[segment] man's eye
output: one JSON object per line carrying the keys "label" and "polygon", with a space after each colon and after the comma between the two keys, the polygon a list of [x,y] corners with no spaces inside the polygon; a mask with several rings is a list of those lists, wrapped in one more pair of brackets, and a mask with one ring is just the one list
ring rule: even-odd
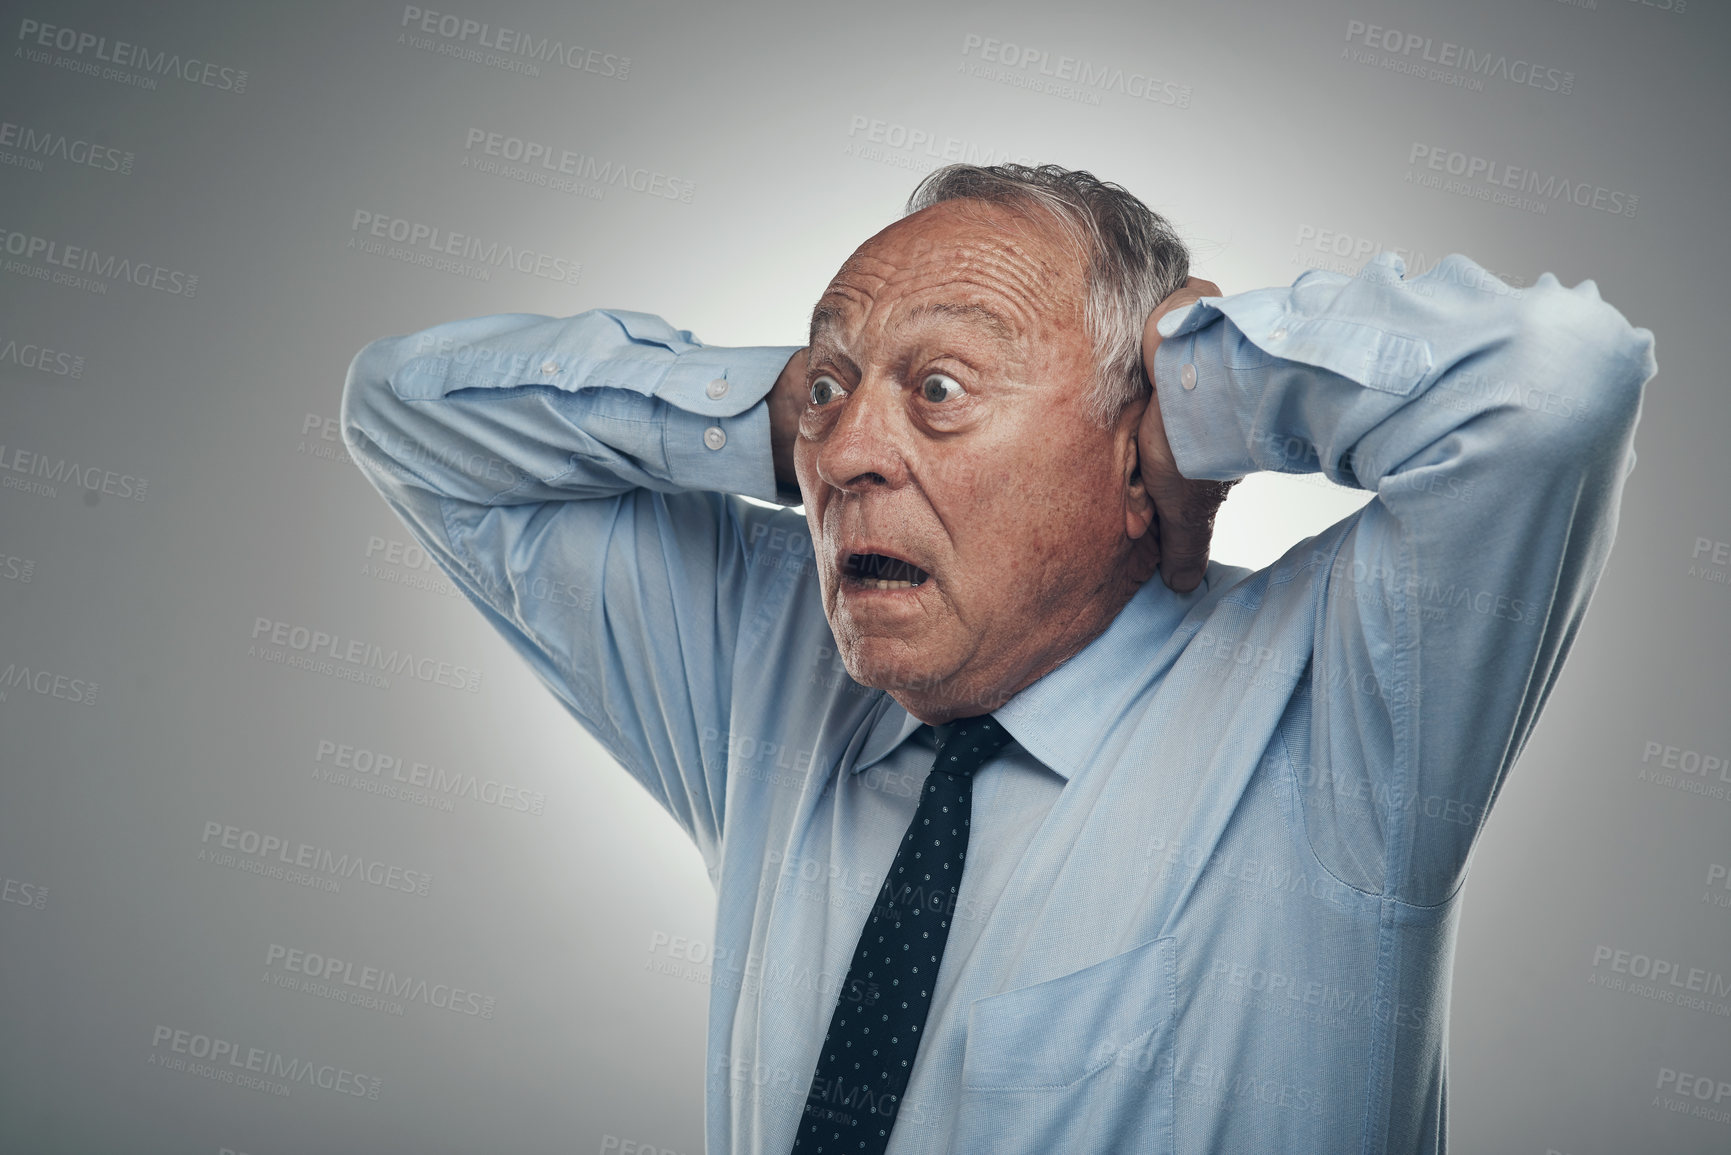
{"label": "man's eye", "polygon": [[921,386],[922,395],[928,402],[941,403],[963,395],[967,392],[952,378],[940,372],[927,375]]}
{"label": "man's eye", "polygon": [[822,406],[837,398],[845,396],[846,392],[834,377],[822,374],[811,382],[809,393],[810,400],[813,405]]}

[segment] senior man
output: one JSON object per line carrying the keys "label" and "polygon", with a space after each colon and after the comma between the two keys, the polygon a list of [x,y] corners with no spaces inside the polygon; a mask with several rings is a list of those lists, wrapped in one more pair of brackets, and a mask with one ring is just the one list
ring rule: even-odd
{"label": "senior man", "polygon": [[[366,475],[443,568],[551,691],[696,840],[718,892],[705,1111],[711,1152],[1198,1152],[1443,1151],[1448,987],[1461,884],[1475,838],[1553,683],[1608,553],[1653,343],[1584,283],[1512,289],[1459,256],[1414,279],[1387,253],[1351,278],[1313,270],[1287,287],[1229,295],[1187,276],[1186,253],[1164,221],[1119,187],[1058,167],[953,165],[926,178],[902,218],[858,247],[816,303],[807,348],[714,348],[644,312],[484,316],[370,344],[354,359],[342,401],[343,436]],[[1256,572],[1205,560],[1213,513],[1229,482],[1257,469],[1322,474],[1375,495],[1363,508]],[[804,502],[804,517],[736,497]]]}

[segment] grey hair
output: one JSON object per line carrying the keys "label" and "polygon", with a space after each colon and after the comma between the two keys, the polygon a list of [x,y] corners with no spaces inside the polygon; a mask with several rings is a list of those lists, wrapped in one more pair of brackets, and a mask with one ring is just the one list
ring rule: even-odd
{"label": "grey hair", "polygon": [[1141,342],[1146,320],[1158,303],[1187,282],[1190,254],[1168,221],[1118,184],[1102,181],[1085,170],[1070,170],[1051,164],[1035,167],[1009,163],[990,166],[957,163],[938,168],[924,178],[909,197],[906,215],[948,200],[971,199],[1018,209],[1042,210],[1088,259],[1084,323],[1094,351],[1094,371],[1087,413],[1102,426],[1110,426],[1130,403],[1151,393],[1151,386],[1142,363]]}

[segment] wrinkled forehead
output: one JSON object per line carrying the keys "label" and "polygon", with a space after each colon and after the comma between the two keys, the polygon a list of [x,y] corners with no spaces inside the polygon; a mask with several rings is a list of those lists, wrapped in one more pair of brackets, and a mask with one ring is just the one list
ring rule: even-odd
{"label": "wrinkled forehead", "polygon": [[1080,325],[1086,271],[1080,249],[1053,223],[1024,212],[975,201],[947,201],[901,219],[860,245],[834,276],[812,312],[810,344],[849,343],[872,335],[926,326],[964,324],[984,338],[1010,345],[1042,342]]}

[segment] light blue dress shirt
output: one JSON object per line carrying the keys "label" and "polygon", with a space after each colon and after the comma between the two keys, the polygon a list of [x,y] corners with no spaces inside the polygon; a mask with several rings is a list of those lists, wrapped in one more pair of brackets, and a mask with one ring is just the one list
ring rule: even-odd
{"label": "light blue dress shirt", "polygon": [[[1585,283],[1512,289],[1460,256],[1408,281],[1398,257],[1382,253],[1353,278],[1311,270],[1286,287],[1208,299],[1162,320],[1158,399],[1180,471],[1197,479],[1312,470],[1375,495],[1365,507],[1256,572],[1216,562],[1189,595],[1150,580],[1096,640],[995,713],[1017,741],[977,773],[969,857],[923,1043],[891,1139],[891,1152],[1441,1152],[1446,1146],[1446,1022],[1458,896],[1475,839],[1558,674],[1609,551],[1653,344]],[[342,435],[362,470],[443,569],[558,699],[696,840],[718,893],[705,1103],[710,1152],[787,1152],[836,1000],[882,996],[843,982],[861,928],[913,810],[933,753],[930,732],[888,697],[848,678],[824,616],[804,517],[730,496],[776,497],[765,397],[794,347],[714,348],[646,313],[596,309],[567,319],[509,313],[372,342],[354,358],[342,398]],[[820,1089],[834,1110],[876,1110]]]}

